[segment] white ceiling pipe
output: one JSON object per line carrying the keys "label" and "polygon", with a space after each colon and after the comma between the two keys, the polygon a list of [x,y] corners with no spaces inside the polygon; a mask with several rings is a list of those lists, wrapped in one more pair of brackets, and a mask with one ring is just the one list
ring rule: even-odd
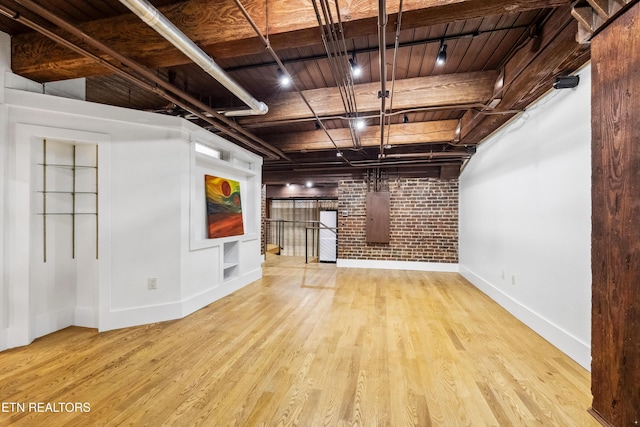
{"label": "white ceiling pipe", "polygon": [[265,115],[268,111],[268,106],[263,102],[257,100],[252,96],[234,80],[207,54],[191,40],[167,18],[151,4],[145,0],[120,0],[120,2],[126,6],[142,20],[156,31],[171,43],[178,49],[247,105],[251,110],[234,111],[232,115]]}

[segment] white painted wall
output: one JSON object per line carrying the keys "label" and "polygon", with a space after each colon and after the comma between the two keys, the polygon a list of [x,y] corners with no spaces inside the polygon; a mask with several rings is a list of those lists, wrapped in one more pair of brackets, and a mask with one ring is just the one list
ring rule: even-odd
{"label": "white painted wall", "polygon": [[581,81],[578,88],[551,92],[492,137],[482,143],[460,177],[460,271],[471,282],[542,336],[586,368],[590,369],[591,268],[590,263],[591,231],[591,195],[590,65],[579,72]]}
{"label": "white painted wall", "polygon": [[[0,176],[0,194],[3,202],[0,214],[0,234],[3,253],[0,265],[0,350],[28,343],[36,337],[69,325],[96,327],[103,330],[180,318],[261,277],[260,234],[260,208],[261,158],[180,118],[129,110],[10,88],[1,87],[0,111],[0,160],[3,166]],[[43,258],[43,228],[41,215],[41,170],[42,140],[51,141],[51,156],[61,156],[71,144],[97,148],[99,157],[98,236],[99,259],[95,260],[95,223],[88,218],[79,218],[76,236],[77,259],[71,259],[70,218],[56,218],[47,221],[47,263]],[[194,183],[203,181],[204,172],[241,181],[245,229],[244,236],[208,240],[204,234],[204,214],[195,214],[195,208],[204,207],[204,191],[197,191]],[[226,159],[196,168],[194,145],[197,140],[224,151]],[[233,275],[224,275],[224,244],[235,245],[239,262]],[[157,290],[148,290],[148,278],[157,278]],[[63,186],[69,184],[66,177],[52,179]]]}
{"label": "white painted wall", "polygon": [[8,141],[7,109],[4,104],[4,81],[5,71],[10,69],[10,36],[5,33],[0,32],[0,170],[4,171],[0,173],[0,248],[4,249],[0,252],[0,349],[7,348],[8,334],[8,321],[9,317],[8,302],[8,288],[6,285],[6,274],[5,265],[7,257],[6,249],[6,234],[4,225],[6,220],[6,212],[8,208],[6,197],[6,174],[9,169],[6,152],[6,144],[1,141]]}

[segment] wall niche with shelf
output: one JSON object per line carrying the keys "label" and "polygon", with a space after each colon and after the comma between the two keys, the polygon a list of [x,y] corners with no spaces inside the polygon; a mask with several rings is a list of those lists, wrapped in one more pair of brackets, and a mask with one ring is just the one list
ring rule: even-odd
{"label": "wall niche with shelf", "polygon": [[239,276],[239,247],[240,243],[236,240],[223,243],[223,280],[228,280]]}

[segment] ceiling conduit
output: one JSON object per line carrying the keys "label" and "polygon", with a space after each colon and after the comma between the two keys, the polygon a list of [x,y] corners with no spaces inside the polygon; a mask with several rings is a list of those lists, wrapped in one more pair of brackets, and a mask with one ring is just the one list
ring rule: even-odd
{"label": "ceiling conduit", "polygon": [[386,27],[388,19],[386,12],[386,0],[379,0],[378,5],[378,27],[379,49],[380,77],[381,90],[380,91],[379,96],[381,100],[380,115],[380,155],[384,155],[384,135],[385,125],[384,121],[386,110],[386,99],[387,95],[386,84]]}
{"label": "ceiling conduit", "polygon": [[[403,8],[403,0],[400,0],[398,9],[396,30],[394,48],[394,52],[392,70],[391,86],[389,107],[390,113],[394,112],[393,111],[393,101],[396,76],[397,61],[399,48],[399,43],[401,27],[401,23]],[[390,146],[391,122],[391,116],[392,114],[387,114],[387,139],[386,143],[382,148]],[[381,151],[381,156],[385,155]]]}
{"label": "ceiling conduit", "polygon": [[127,7],[142,20],[178,49],[247,105],[251,109],[229,112],[225,115],[265,115],[269,110],[265,103],[257,100],[236,82],[205,52],[201,49],[156,8],[146,0],[120,0],[121,3]]}
{"label": "ceiling conduit", "polygon": [[[291,77],[291,74],[286,69],[284,65],[271,45],[269,40],[263,35],[255,22],[251,17],[245,7],[242,5],[241,0],[236,0],[234,1],[258,36],[265,45],[265,47],[269,52],[280,68],[287,76]],[[335,147],[337,151],[341,151],[329,132],[326,126],[314,110],[309,102],[293,79],[291,79],[291,83],[295,90],[313,115],[315,120]],[[351,163],[346,157],[342,156],[341,159],[348,164],[351,165]]]}

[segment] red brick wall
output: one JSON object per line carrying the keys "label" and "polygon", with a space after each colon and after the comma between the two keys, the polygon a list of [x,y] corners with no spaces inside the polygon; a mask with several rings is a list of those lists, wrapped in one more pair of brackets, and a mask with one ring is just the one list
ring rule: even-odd
{"label": "red brick wall", "polygon": [[[339,192],[338,213],[339,217],[338,258],[347,259],[408,261],[458,263],[458,180],[443,180],[432,178],[401,178],[389,180],[390,204],[390,244],[365,243],[365,216],[366,212],[365,199],[367,188],[365,180],[347,180],[339,182]],[[348,216],[343,216],[343,211],[347,211]]]}

